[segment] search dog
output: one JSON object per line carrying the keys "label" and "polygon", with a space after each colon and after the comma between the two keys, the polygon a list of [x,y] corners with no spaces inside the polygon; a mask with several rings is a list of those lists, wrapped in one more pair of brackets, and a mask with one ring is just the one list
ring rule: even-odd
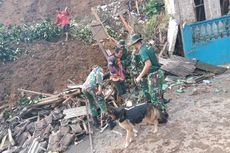
{"label": "search dog", "polygon": [[107,107],[107,111],[112,120],[114,120],[118,121],[120,127],[121,127],[126,130],[125,148],[127,148],[129,145],[133,140],[134,136],[137,132],[134,128],[134,125],[142,122],[146,122],[149,124],[154,125],[153,132],[154,133],[156,133],[158,130],[158,124],[161,123],[166,123],[167,121],[167,119],[165,117],[162,121],[161,115],[162,113],[156,108],[155,108],[153,104],[149,103],[145,103],[141,104],[138,104],[135,106],[128,108],[121,108]]}

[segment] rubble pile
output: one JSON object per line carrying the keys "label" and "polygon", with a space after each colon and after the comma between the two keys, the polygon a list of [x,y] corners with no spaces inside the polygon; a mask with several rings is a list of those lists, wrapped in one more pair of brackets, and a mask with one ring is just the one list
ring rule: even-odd
{"label": "rubble pile", "polygon": [[[43,98],[39,99],[34,103],[27,105],[21,106],[19,105],[13,108],[12,109],[11,114],[8,119],[5,119],[6,111],[1,113],[0,138],[0,152],[6,153],[11,152],[23,153],[34,152],[45,152],[49,151],[54,152],[62,152],[66,150],[70,144],[78,144],[82,139],[85,135],[89,134],[89,125],[87,119],[87,115],[88,113],[86,107],[87,102],[80,90],[81,85],[75,85],[73,84],[68,86],[69,87],[63,91],[65,92],[54,94],[48,94],[31,91],[29,90],[19,89],[20,92],[23,92],[24,97],[29,94],[38,94],[43,96]],[[107,100],[111,100],[110,96],[111,96],[111,86],[107,86],[107,92],[104,93]]]}

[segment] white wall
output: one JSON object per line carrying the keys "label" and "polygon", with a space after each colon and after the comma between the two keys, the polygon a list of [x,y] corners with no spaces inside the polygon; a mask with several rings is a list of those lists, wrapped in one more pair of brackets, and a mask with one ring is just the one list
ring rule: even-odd
{"label": "white wall", "polygon": [[205,12],[206,18],[207,20],[210,19],[216,18],[221,16],[221,11],[220,0],[204,0]]}

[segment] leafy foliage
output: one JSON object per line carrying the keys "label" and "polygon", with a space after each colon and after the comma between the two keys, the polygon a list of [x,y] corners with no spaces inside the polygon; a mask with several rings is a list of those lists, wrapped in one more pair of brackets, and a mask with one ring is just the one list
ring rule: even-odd
{"label": "leafy foliage", "polygon": [[[40,23],[38,23],[34,25],[21,25],[23,26],[12,25],[8,26],[0,25],[0,63],[3,63],[16,60],[20,54],[25,54],[26,51],[23,50],[19,47],[21,43],[30,43],[36,40],[55,41],[59,40],[63,33],[61,28],[54,25],[54,23],[49,19],[46,20]],[[83,27],[78,27],[72,26],[70,32],[73,37],[74,38],[78,39],[87,43],[91,43],[94,42],[92,33],[91,32],[89,28],[85,26]]]}
{"label": "leafy foliage", "polygon": [[146,16],[149,17],[153,17],[151,16],[156,15],[163,10],[164,10],[164,4],[163,0],[149,0],[143,7],[143,11]]}
{"label": "leafy foliage", "polygon": [[70,32],[72,36],[86,43],[92,44],[91,43],[95,42],[94,37],[93,39],[93,35],[89,27],[87,26],[83,27],[77,26],[79,27],[72,27]]}
{"label": "leafy foliage", "polygon": [[118,39],[119,37],[116,32],[116,31],[111,28],[113,27],[108,26],[104,27],[106,28],[109,35],[110,36],[114,38],[114,39]]}
{"label": "leafy foliage", "polygon": [[33,104],[35,104],[41,101],[43,97],[41,96],[36,96],[32,98],[28,97],[23,97],[16,103],[20,106],[25,106]]}

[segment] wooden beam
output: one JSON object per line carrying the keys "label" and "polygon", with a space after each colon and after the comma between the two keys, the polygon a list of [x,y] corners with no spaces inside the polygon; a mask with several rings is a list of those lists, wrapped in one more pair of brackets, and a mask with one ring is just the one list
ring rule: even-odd
{"label": "wooden beam", "polygon": [[39,92],[28,90],[23,89],[19,88],[18,91],[30,93],[40,95],[46,96],[51,97],[49,96],[53,96],[55,95],[51,94]]}
{"label": "wooden beam", "polygon": [[0,149],[1,151],[3,149],[7,136],[8,135],[5,135],[2,140],[1,142]]}
{"label": "wooden beam", "polygon": [[109,39],[110,37],[106,29],[100,19],[100,17],[99,17],[95,8],[91,8],[91,11],[93,15],[94,15],[96,19],[102,26],[104,30],[108,37]]}
{"label": "wooden beam", "polygon": [[12,136],[12,133],[9,127],[8,132],[8,136],[10,144],[13,146],[15,145],[15,142]]}
{"label": "wooden beam", "polygon": [[159,54],[158,53],[158,58],[160,58],[165,51],[168,44],[168,42],[166,42],[163,47]]}
{"label": "wooden beam", "polygon": [[56,96],[52,97],[51,99],[51,97],[49,98],[45,98],[40,102],[36,104],[31,105],[31,107],[35,107],[39,106],[46,105],[54,103],[63,101],[64,99],[64,98]]}
{"label": "wooden beam", "polygon": [[119,16],[123,24],[127,31],[131,34],[133,32],[133,28],[132,30],[131,25],[130,27],[124,18],[123,15],[120,14]]}
{"label": "wooden beam", "polygon": [[137,13],[140,14],[138,2],[138,0],[135,1],[135,2]]}

